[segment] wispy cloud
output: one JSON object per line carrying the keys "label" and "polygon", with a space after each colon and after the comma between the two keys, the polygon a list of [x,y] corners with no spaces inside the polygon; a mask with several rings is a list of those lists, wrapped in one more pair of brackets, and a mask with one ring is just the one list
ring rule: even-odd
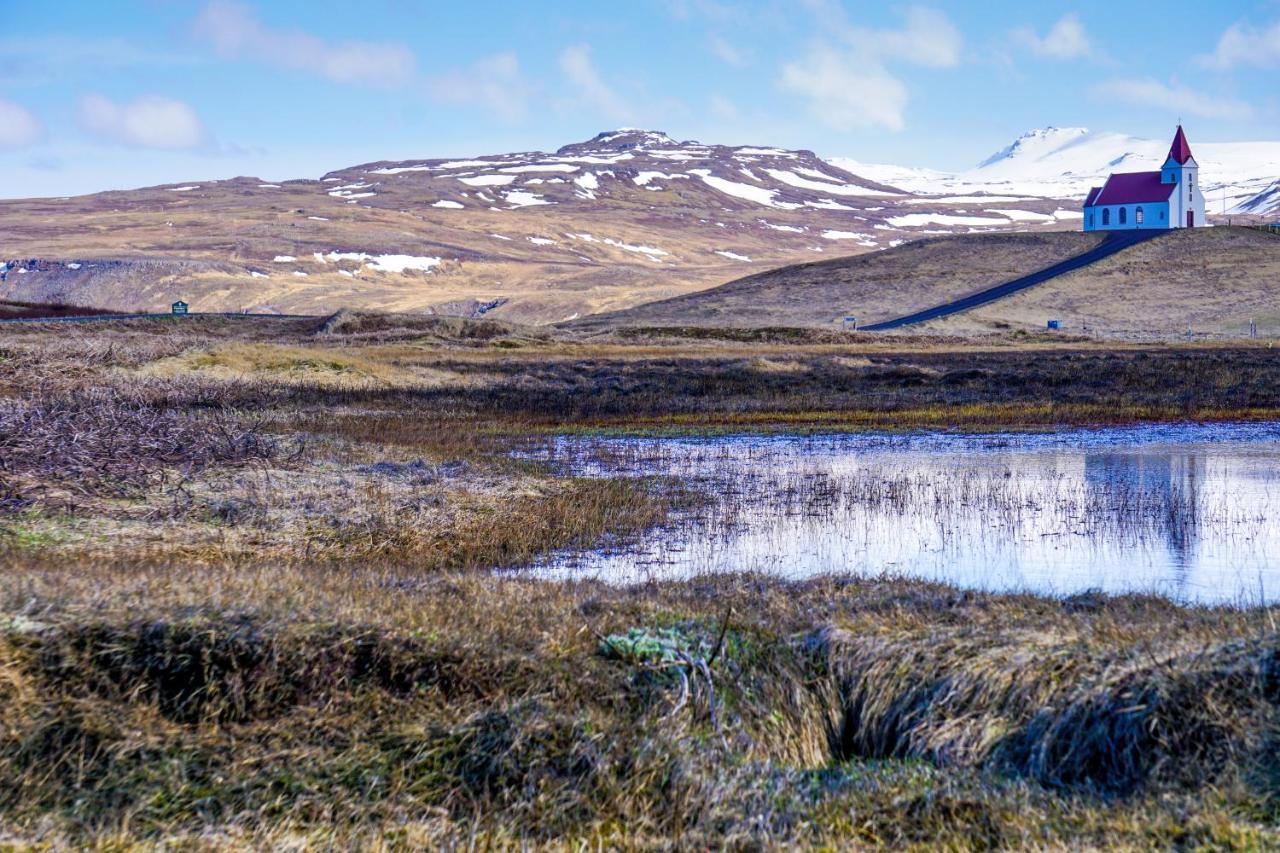
{"label": "wispy cloud", "polygon": [[1250,118],[1254,111],[1248,103],[1236,99],[1201,92],[1175,82],[1167,84],[1151,78],[1112,79],[1094,87],[1095,94],[1108,99],[1137,106],[1153,108],[1168,112],[1214,119],[1233,120]]}
{"label": "wispy cloud", "polygon": [[896,28],[870,28],[854,24],[848,18],[842,5],[832,0],[804,0],[825,30],[868,59],[897,60],[928,67],[954,67],[960,63],[963,49],[963,37],[947,16],[939,10],[921,6],[912,6],[907,9],[903,26]]}
{"label": "wispy cloud", "polygon": [[783,68],[781,82],[782,90],[798,95],[808,102],[810,110],[816,119],[838,130],[846,131],[864,127],[880,126],[893,131],[902,130],[905,125],[904,113],[908,98],[907,86],[877,63],[867,63],[848,53],[819,43],[802,59],[788,64]]}
{"label": "wispy cloud", "polygon": [[805,100],[814,118],[840,131],[864,127],[881,127],[894,131],[903,130],[909,94],[906,84],[887,68],[895,62],[934,68],[949,68],[960,64],[963,51],[963,37],[943,12],[920,6],[908,8],[903,27],[888,29],[867,28],[850,23],[841,5],[831,0],[804,0],[829,37],[819,39],[803,57],[783,65],[780,88]]}
{"label": "wispy cloud", "polygon": [[391,86],[404,85],[414,80],[417,64],[415,54],[406,46],[397,42],[339,41],[331,42],[298,29],[271,28],[264,24],[250,6],[231,0],[212,0],[203,6],[194,24],[195,35],[211,44],[223,56],[248,58],[265,63],[307,71],[336,82]]}
{"label": "wispy cloud", "polygon": [[21,148],[36,144],[45,137],[45,129],[41,121],[27,108],[17,103],[0,98],[0,148]]}
{"label": "wispy cloud", "polygon": [[712,54],[728,65],[738,68],[744,67],[748,64],[746,54],[722,36],[713,34],[709,39],[709,46]]}
{"label": "wispy cloud", "polygon": [[25,33],[21,36],[0,36],[0,83],[15,86],[31,86],[46,85],[66,77],[70,73],[94,73],[143,67],[171,67],[196,65],[204,60],[190,52],[179,52],[169,49],[145,48],[123,37],[100,34],[89,40],[80,35]]}
{"label": "wispy cloud", "polygon": [[1280,67],[1280,19],[1268,25],[1257,27],[1241,23],[1234,24],[1221,34],[1213,53],[1200,57],[1201,62],[1209,67],[1228,69],[1239,66],[1250,66],[1267,68]]}
{"label": "wispy cloud", "polygon": [[430,77],[427,81],[428,93],[435,99],[450,103],[478,106],[493,113],[505,121],[514,122],[523,119],[528,114],[528,104],[536,89],[524,76],[517,55],[507,52],[483,58],[466,69],[458,69]]}
{"label": "wispy cloud", "polygon": [[90,93],[81,98],[79,106],[79,121],[84,128],[102,140],[130,147],[169,150],[189,150],[212,146],[211,136],[193,108],[183,101],[161,96],[144,96],[126,103],[118,103],[100,94]]}
{"label": "wispy cloud", "polygon": [[1012,31],[1012,36],[1015,42],[1029,49],[1037,55],[1057,59],[1068,59],[1088,57],[1095,54],[1095,49],[1090,36],[1080,19],[1072,12],[1062,16],[1048,31],[1045,35],[1041,37],[1032,27],[1020,27]]}
{"label": "wispy cloud", "polygon": [[568,47],[561,52],[559,59],[560,70],[575,92],[579,100],[595,109],[612,120],[627,122],[634,120],[635,111],[625,99],[604,81],[594,63],[591,47],[585,43]]}

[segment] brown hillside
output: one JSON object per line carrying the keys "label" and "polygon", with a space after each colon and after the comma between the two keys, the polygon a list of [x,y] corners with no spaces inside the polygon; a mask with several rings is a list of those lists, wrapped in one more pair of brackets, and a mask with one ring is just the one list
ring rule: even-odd
{"label": "brown hillside", "polygon": [[786,267],[730,282],[712,289],[585,319],[578,324],[587,328],[688,325],[730,327],[791,326],[821,326],[835,324],[845,315],[855,315],[862,325],[885,320],[938,304],[1034,271],[1090,249],[1103,239],[1094,233],[1056,232],[1048,233],[995,233],[926,239],[886,251]]}
{"label": "brown hillside", "polygon": [[928,325],[927,330],[951,333],[971,333],[1003,328],[1043,328],[1048,318],[1060,319],[1067,331],[1087,331],[1110,338],[1165,339],[1184,334],[1189,325],[1197,335],[1238,336],[1247,333],[1249,320],[1254,318],[1260,336],[1273,337],[1280,334],[1280,236],[1249,228],[1217,227],[1190,231],[1176,231],[1019,294]]}

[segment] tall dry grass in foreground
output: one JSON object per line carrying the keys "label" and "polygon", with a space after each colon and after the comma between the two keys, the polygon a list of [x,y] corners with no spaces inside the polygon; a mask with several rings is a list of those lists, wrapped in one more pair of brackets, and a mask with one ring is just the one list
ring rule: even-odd
{"label": "tall dry grass in foreground", "polygon": [[[579,480],[505,454],[550,427],[677,418],[800,417],[821,394],[841,417],[892,418],[895,410],[1041,406],[1082,369],[1091,379],[1067,395],[1095,406],[1130,395],[1133,405],[1242,412],[1274,406],[1270,357],[1258,351],[1030,356],[1016,352],[868,356],[823,351],[771,352],[762,371],[751,354],[671,353],[621,361],[594,358],[577,343],[518,342],[528,353],[488,347],[505,336],[456,335],[406,321],[354,323],[359,343],[334,330],[286,322],[274,327],[170,324],[0,333],[0,446],[16,449],[0,465],[9,495],[0,518],[0,843],[54,846],[320,847],[453,845],[1002,848],[1259,848],[1280,846],[1280,635],[1276,609],[1193,609],[1145,598],[990,596],[902,580],[817,579],[803,584],[739,575],[621,589],[588,582],[552,584],[490,569],[525,564],[557,549],[594,547],[641,534],[695,498],[667,480]],[[1103,363],[1129,372],[1098,376]]]}

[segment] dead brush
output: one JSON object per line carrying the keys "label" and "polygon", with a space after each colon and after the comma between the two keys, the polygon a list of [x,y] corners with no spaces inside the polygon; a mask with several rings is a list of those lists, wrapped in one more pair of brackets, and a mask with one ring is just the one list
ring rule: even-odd
{"label": "dead brush", "polygon": [[0,401],[0,477],[15,483],[19,477],[36,478],[77,494],[121,497],[136,496],[162,483],[182,479],[214,465],[234,466],[284,458],[299,453],[302,445],[265,433],[260,424],[217,411],[198,416],[171,409],[159,409],[146,404],[142,397],[115,388],[89,388],[73,395],[32,396]]}
{"label": "dead brush", "polygon": [[1100,650],[1038,631],[995,631],[986,627],[925,631],[910,637],[859,638],[831,628],[817,633],[810,641],[837,682],[841,700],[832,728],[835,754],[846,757],[927,759],[942,766],[971,766],[1013,772],[1052,786],[1075,786],[1112,793],[1128,793],[1151,781],[1190,787],[1229,770],[1236,773],[1270,767],[1271,741],[1280,726],[1280,636],[1272,634],[1248,641],[1232,640],[1198,649],[1172,648],[1157,654],[1138,645]]}

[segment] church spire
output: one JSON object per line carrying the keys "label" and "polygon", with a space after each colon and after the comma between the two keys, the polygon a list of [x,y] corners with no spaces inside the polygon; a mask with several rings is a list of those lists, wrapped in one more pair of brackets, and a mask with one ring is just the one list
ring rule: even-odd
{"label": "church spire", "polygon": [[1192,159],[1192,153],[1181,124],[1179,124],[1168,156],[1181,165],[1185,164],[1188,160]]}

